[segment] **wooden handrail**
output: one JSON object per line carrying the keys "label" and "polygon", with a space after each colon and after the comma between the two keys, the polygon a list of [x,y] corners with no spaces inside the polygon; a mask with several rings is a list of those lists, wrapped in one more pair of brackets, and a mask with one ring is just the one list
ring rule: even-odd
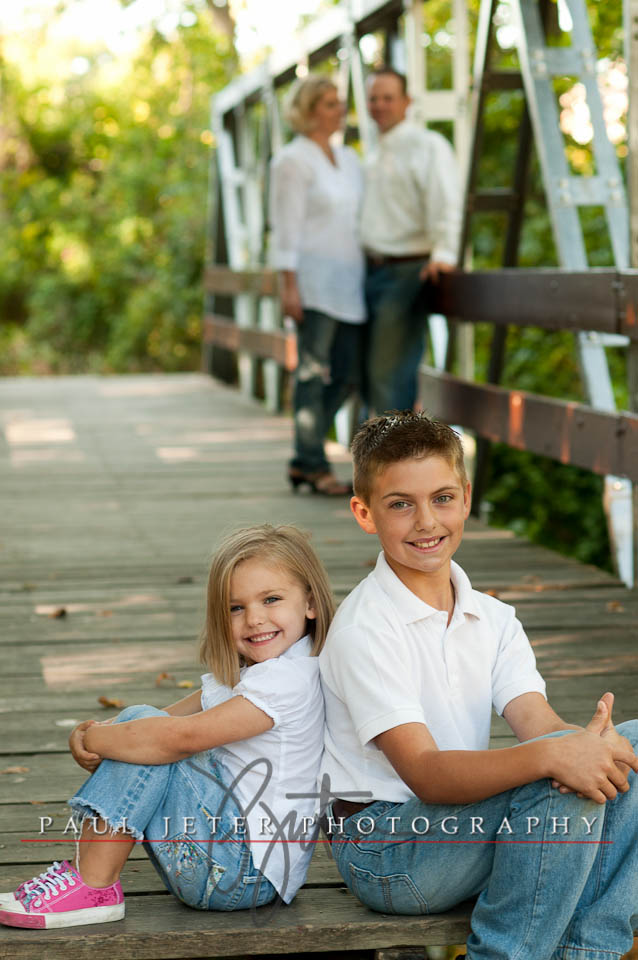
{"label": "wooden handrail", "polygon": [[294,333],[281,330],[268,331],[249,327],[241,327],[226,318],[209,313],[204,315],[203,334],[204,343],[211,344],[232,351],[244,351],[259,358],[274,360],[287,371],[294,371],[297,365],[297,356],[296,337]]}
{"label": "wooden handrail", "polygon": [[[433,415],[468,428],[482,437],[591,470],[597,474],[625,476],[638,484],[638,416],[626,413],[606,413],[581,404],[469,381],[423,366],[419,377],[422,402]],[[544,329],[586,330],[624,335],[638,341],[638,270],[602,270],[584,271],[506,269],[487,272],[456,272],[442,275],[440,283],[428,292],[427,310],[467,322],[540,327]],[[227,318],[210,313],[204,317],[204,342],[274,360],[288,372],[296,369],[296,334],[281,330],[267,331],[239,326]],[[217,264],[206,271],[206,291],[220,295],[250,294],[273,297],[277,295],[277,275],[271,270],[236,271]]]}
{"label": "wooden handrail", "polygon": [[579,466],[601,475],[620,475],[638,483],[638,416],[627,413],[607,413],[578,403],[540,396],[522,391],[471,382],[423,365],[420,375],[420,396],[426,410],[438,418],[461,425],[494,442],[502,442],[514,448],[547,456],[560,462]]}
{"label": "wooden handrail", "polygon": [[[577,272],[564,270],[528,270],[510,269],[470,272],[457,271],[442,275],[439,284],[427,290],[427,309],[471,323],[490,323],[498,325],[537,326],[544,329],[593,331],[603,333],[623,334],[633,340],[638,340],[638,270],[595,269]],[[271,269],[234,270],[227,266],[217,264],[207,267],[203,284],[208,293],[225,296],[246,293],[258,296],[277,296],[277,272]]]}

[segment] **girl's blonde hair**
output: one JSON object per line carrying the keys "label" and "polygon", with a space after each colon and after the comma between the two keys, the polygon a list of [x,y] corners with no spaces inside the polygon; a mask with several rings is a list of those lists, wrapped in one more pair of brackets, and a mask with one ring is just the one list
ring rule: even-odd
{"label": "girl's blonde hair", "polygon": [[200,658],[218,681],[232,687],[239,681],[239,668],[245,664],[234,643],[231,628],[230,603],[230,580],[238,564],[248,559],[258,558],[270,565],[282,568],[306,589],[316,612],[316,619],[308,620],[308,631],[312,638],[311,655],[316,656],[321,651],[334,611],[334,602],[325,570],[309,541],[309,535],[294,526],[264,524],[238,530],[225,538],[221,543],[212,560],[207,589],[206,618],[200,641]]}
{"label": "girl's blonde hair", "polygon": [[308,76],[297,81],[292,87],[288,97],[285,109],[285,118],[294,131],[301,134],[307,134],[311,132],[314,126],[312,115],[314,110],[322,96],[329,90],[336,89],[335,83],[326,75],[317,74]]}

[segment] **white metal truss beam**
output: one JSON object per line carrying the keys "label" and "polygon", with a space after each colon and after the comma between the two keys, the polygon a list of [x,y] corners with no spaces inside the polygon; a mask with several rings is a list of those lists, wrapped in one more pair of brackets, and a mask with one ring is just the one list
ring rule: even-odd
{"label": "white metal truss beam", "polygon": [[[596,57],[585,0],[565,0],[572,23],[571,46],[546,46],[537,0],[511,0],[517,23],[517,43],[520,65],[560,261],[563,266],[576,270],[589,268],[578,210],[580,206],[594,205],[604,207],[615,264],[621,267],[629,266],[629,228],[627,199],[616,153],[607,135],[596,74]],[[575,76],[584,84],[593,130],[593,148],[597,173],[593,176],[576,176],[569,170],[553,83],[555,76]],[[631,484],[627,479],[609,476],[605,480],[605,500],[611,539],[619,575],[629,587],[634,583],[632,531],[633,525]],[[610,337],[592,332],[578,334],[577,341],[587,396],[593,407],[609,411],[617,409],[604,347],[629,343],[625,337]]]}

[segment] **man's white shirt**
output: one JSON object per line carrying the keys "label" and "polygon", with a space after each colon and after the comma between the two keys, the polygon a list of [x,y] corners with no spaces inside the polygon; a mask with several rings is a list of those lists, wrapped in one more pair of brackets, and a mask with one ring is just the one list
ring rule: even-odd
{"label": "man's white shirt", "polygon": [[462,213],[461,209],[462,195],[455,156],[450,143],[441,135],[404,120],[379,137],[364,164],[365,188],[361,224],[361,244],[368,251],[389,256],[431,255],[432,260],[453,264],[457,262]]}

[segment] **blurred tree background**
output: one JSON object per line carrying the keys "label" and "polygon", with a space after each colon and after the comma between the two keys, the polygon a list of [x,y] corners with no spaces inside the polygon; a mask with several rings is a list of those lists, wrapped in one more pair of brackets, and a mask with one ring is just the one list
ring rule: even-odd
{"label": "blurred tree background", "polygon": [[207,178],[212,140],[208,122],[210,94],[228,83],[236,66],[231,29],[224,29],[223,10],[185,1],[178,17],[149,24],[135,52],[118,56],[103,50],[63,49],[51,34],[70,4],[62,3],[26,37],[0,48],[0,216],[2,235],[0,250],[0,374],[197,369],[202,298],[201,280],[205,243]]}
{"label": "blurred tree background", "polygon": [[[209,126],[209,98],[238,72],[235,24],[224,0],[156,0],[157,15],[149,19],[136,43],[119,52],[60,38],[55,28],[81,0],[24,0],[49,12],[18,34],[0,36],[0,374],[193,370],[199,367],[208,172],[213,139]],[[485,508],[490,520],[585,560],[611,568],[600,477],[497,445],[493,451]],[[508,334],[503,384],[563,398],[585,400],[573,335],[512,327]],[[621,159],[626,155],[622,5],[588,0],[609,127]],[[488,99],[482,183],[488,187],[509,185],[522,106],[519,92],[494,92]],[[557,260],[538,167],[533,161],[520,256],[521,267],[553,266]],[[573,172],[588,172],[594,164],[585,106],[574,77],[555,81],[567,152]],[[424,7],[428,84],[434,88],[450,86],[454,31],[449,0],[428,0]],[[486,270],[500,265],[503,222],[497,215],[474,218],[473,267]],[[591,208],[582,215],[591,266],[611,265],[611,250],[601,211]],[[279,31],[312,5],[288,0],[263,0],[263,13]],[[499,5],[498,45],[503,65],[517,66],[507,1]],[[619,407],[626,405],[624,353],[608,350]],[[485,380],[491,331],[485,327],[476,329],[476,379]],[[253,32],[254,49],[265,53],[265,20]],[[237,17],[248,13],[249,0],[235,0],[230,9]],[[468,0],[473,34],[480,0]],[[376,60],[374,38],[365,38],[368,63]],[[128,11],[141,0],[108,0]],[[316,12],[337,0],[314,0]],[[557,23],[562,15],[560,5],[550,3]]]}

